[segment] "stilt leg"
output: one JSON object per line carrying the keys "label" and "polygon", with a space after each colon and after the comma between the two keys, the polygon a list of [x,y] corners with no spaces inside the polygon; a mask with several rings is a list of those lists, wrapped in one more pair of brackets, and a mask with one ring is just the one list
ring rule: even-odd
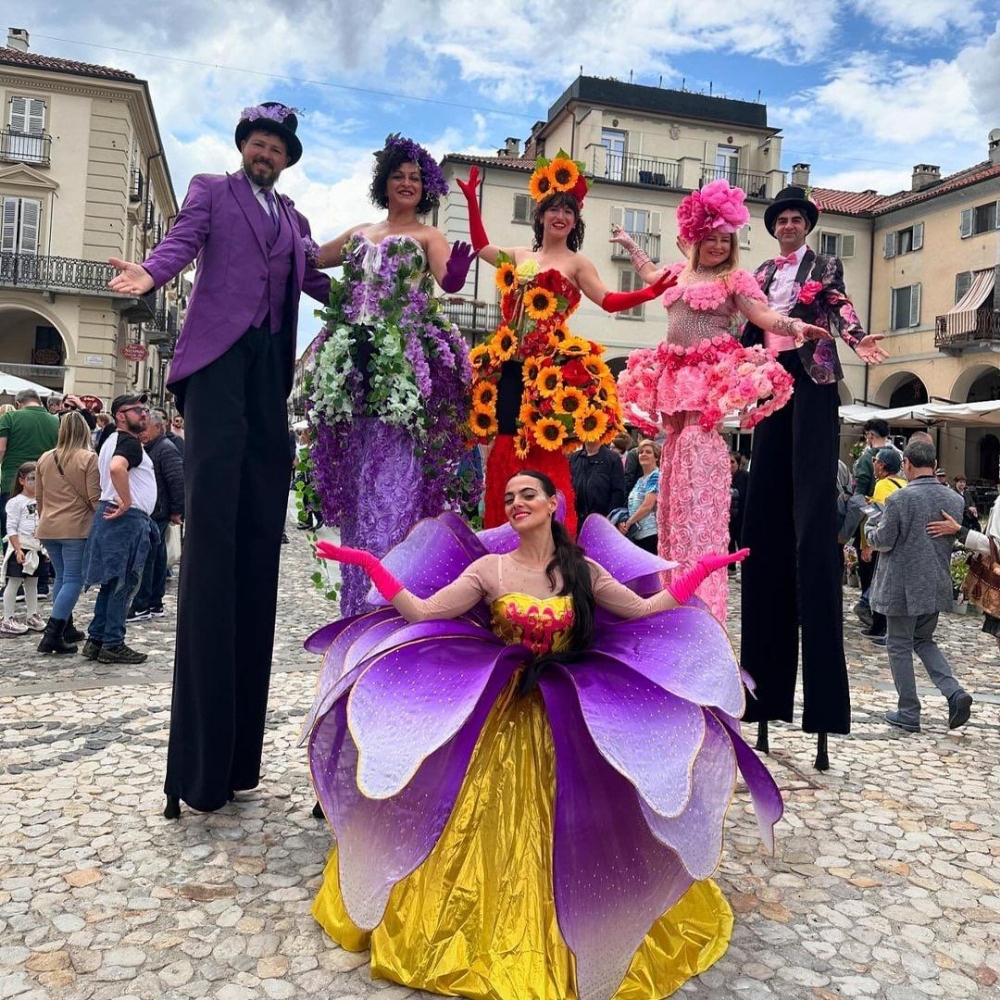
{"label": "stilt leg", "polygon": [[822,771],[828,770],[830,766],[828,752],[827,733],[819,733],[817,739],[817,753],[814,765],[815,769]]}
{"label": "stilt leg", "polygon": [[314,818],[319,819],[324,819],[324,813],[321,806],[318,800],[314,805],[312,809],[311,814]]}
{"label": "stilt leg", "polygon": [[166,804],[163,812],[164,818],[172,820],[179,819],[181,813],[180,806],[180,799],[176,796],[166,795]]}
{"label": "stilt leg", "polygon": [[768,723],[766,720],[760,720],[758,724],[757,739],[755,749],[763,753],[769,754]]}

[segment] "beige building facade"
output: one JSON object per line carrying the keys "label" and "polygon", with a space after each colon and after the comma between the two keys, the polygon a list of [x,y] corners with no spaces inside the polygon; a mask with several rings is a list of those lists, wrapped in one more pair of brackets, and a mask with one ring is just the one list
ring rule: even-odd
{"label": "beige building facade", "polygon": [[163,235],[178,210],[147,85],[124,71],[48,57],[31,52],[27,31],[10,28],[6,46],[0,49],[0,97],[4,116],[0,124],[0,369],[59,392],[92,393],[106,402],[122,391],[143,389],[162,400],[164,375],[183,304],[181,280],[141,300],[114,295],[106,286],[113,273],[107,258],[142,259]]}

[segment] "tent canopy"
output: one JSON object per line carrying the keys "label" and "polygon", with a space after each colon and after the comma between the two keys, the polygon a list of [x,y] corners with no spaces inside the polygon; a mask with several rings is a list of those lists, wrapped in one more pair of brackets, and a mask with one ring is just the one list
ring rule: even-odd
{"label": "tent canopy", "polygon": [[12,396],[25,389],[34,389],[41,397],[47,397],[57,391],[0,370],[0,395],[7,394]]}
{"label": "tent canopy", "polygon": [[851,424],[862,424],[869,419],[877,417],[885,420],[892,426],[917,427],[944,422],[955,424],[959,426],[987,426],[1000,427],[1000,401],[984,401],[971,403],[929,403],[886,409],[856,404],[840,407],[839,412],[842,421]]}

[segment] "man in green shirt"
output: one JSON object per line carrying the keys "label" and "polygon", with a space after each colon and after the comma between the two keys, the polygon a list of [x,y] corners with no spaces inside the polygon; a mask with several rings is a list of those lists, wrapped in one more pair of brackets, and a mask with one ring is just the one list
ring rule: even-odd
{"label": "man in green shirt", "polygon": [[43,407],[38,393],[32,389],[23,389],[15,397],[16,410],[0,416],[0,537],[6,536],[6,505],[18,469],[24,462],[37,461],[41,454],[55,447],[58,435],[59,421]]}

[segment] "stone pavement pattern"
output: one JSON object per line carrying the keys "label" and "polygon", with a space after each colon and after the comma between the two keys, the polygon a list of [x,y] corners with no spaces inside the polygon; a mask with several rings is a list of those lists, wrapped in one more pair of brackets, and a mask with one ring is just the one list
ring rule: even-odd
{"label": "stone pavement pattern", "polygon": [[[283,550],[278,636],[266,740],[264,784],[211,816],[185,811],[179,823],[162,819],[162,783],[169,712],[174,590],[168,591],[168,618],[131,626],[128,641],[151,656],[141,667],[103,667],[78,658],[43,658],[26,639],[0,640],[0,1000],[216,997],[223,1000],[320,996],[328,1000],[368,996],[388,1000],[425,995],[369,976],[366,955],[346,953],[328,941],[308,913],[331,839],[327,826],[309,816],[313,798],[297,728],[312,699],[316,659],[301,650],[301,639],[330,616],[330,607],[308,582],[312,568],[303,534],[291,529],[292,543]],[[980,618],[944,615],[938,635],[960,678],[978,699],[969,726],[949,734],[943,699],[923,682],[924,732],[907,737],[887,728],[881,716],[893,703],[885,655],[846,626],[854,705],[852,737],[831,739],[832,770],[821,776],[811,769],[815,741],[787,725],[772,726],[770,765],[786,797],[786,815],[776,832],[776,854],[764,855],[744,788],[730,811],[724,857],[717,878],[737,914],[732,946],[721,962],[678,995],[709,998],[806,998],[875,997],[890,1000],[995,997],[1000,989],[1000,661],[995,644],[979,632]],[[91,599],[85,596],[76,619],[86,623]],[[847,590],[845,610],[857,595]]]}

